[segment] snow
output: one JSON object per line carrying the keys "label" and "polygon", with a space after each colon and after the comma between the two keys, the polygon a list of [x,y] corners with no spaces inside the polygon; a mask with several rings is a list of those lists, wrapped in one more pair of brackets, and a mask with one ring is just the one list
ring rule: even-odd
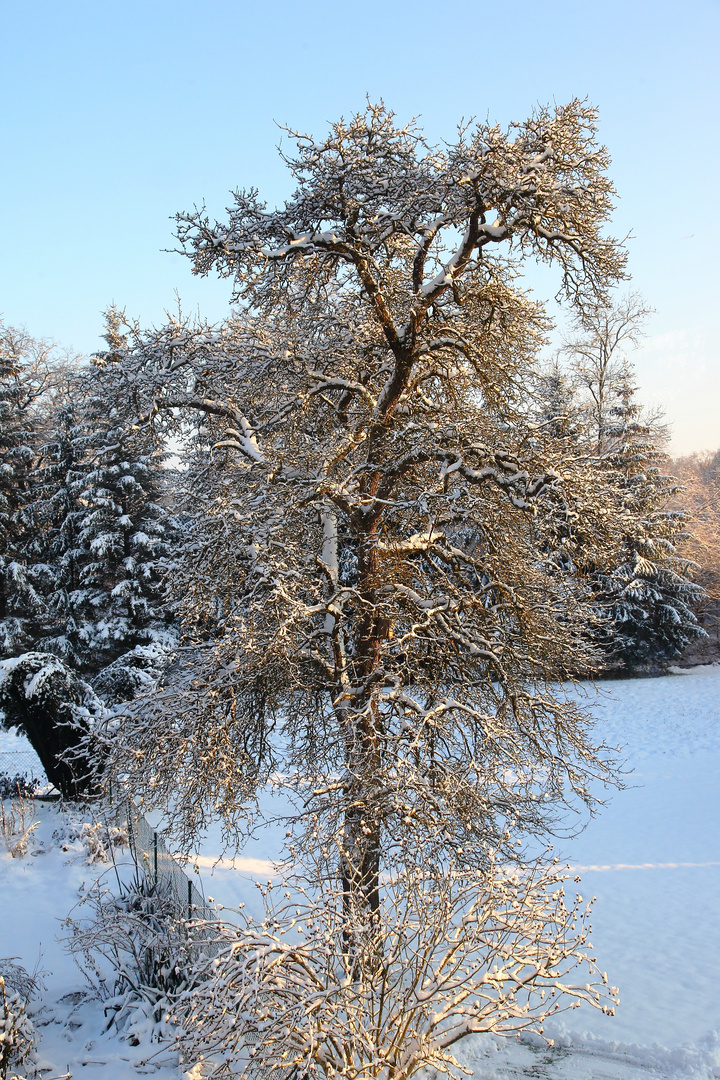
{"label": "snow", "polygon": [[[111,863],[88,863],[86,845],[67,831],[70,820],[77,820],[78,809],[63,810],[56,804],[36,802],[32,808],[32,820],[40,822],[31,839],[26,857],[13,858],[0,836],[0,895],[2,899],[2,919],[0,923],[0,957],[12,957],[32,974],[37,971],[44,988],[39,999],[32,1003],[29,1011],[39,1038],[39,1058],[51,1077],[67,1072],[76,1077],[80,1073],[88,1080],[129,1080],[140,1072],[152,1072],[161,1080],[177,1076],[177,1059],[151,1041],[149,1031],[139,1031],[138,1046],[119,1038],[116,1033],[108,1033],[102,1002],[89,999],[87,982],[61,942],[68,931],[64,920],[69,916],[78,917],[78,906],[94,879],[115,872]],[[0,749],[13,748],[23,740],[3,736]],[[120,873],[130,870],[129,853],[120,856]]]}
{"label": "snow", "polygon": [[650,680],[631,680],[608,684],[604,702],[597,708],[600,732],[607,742],[623,745],[632,770],[626,790],[616,794],[579,837],[563,846],[569,861],[582,875],[584,889],[597,896],[593,920],[593,944],[613,983],[620,985],[622,1004],[614,1018],[579,1011],[574,1026],[605,1040],[679,1047],[688,1041],[699,1045],[720,1030],[720,733],[720,668],[712,667]]}
{"label": "snow", "polygon": [[[582,877],[579,892],[597,898],[592,921],[595,952],[612,983],[620,987],[622,1003],[614,1018],[580,1007],[550,1032],[557,1040],[552,1051],[538,1043],[474,1036],[457,1052],[479,1080],[532,1076],[558,1080],[638,1080],[649,1075],[661,1080],[720,1078],[720,666],[649,679],[627,680],[580,688],[597,713],[599,738],[622,747],[630,772],[625,790],[607,794],[607,803],[576,838],[557,842],[563,856]],[[57,1074],[69,1068],[73,1075],[121,1080],[157,1066],[160,1079],[178,1075],[177,1063],[163,1050],[154,1063],[142,1064],[160,1049],[141,1030],[139,1046],[132,1046],[106,1027],[101,1003],[83,999],[84,978],[58,940],[64,921],[95,876],[108,872],[108,864],[88,864],[79,841],[63,852],[51,835],[66,819],[56,805],[36,803],[34,844],[43,843],[46,853],[15,859],[0,845],[0,956],[16,956],[31,972],[38,962],[47,973],[42,1000],[33,1006],[35,1024],[40,1024],[40,1053]],[[222,850],[214,829],[192,862],[199,864],[206,893],[227,907],[255,900],[255,882],[269,879],[284,830],[279,825],[235,856]],[[0,732],[0,751],[23,749],[23,740]]]}
{"label": "snow", "polygon": [[464,1050],[466,1060],[480,1077],[505,1076],[513,1061],[548,1078],[629,1078],[651,1075],[667,1078],[720,1076],[720,667],[706,667],[653,679],[623,680],[582,689],[594,703],[600,739],[622,748],[630,769],[626,789],[613,795],[580,835],[559,845],[572,868],[583,877],[577,888],[585,895],[597,896],[592,918],[594,951],[612,983],[620,987],[621,1004],[613,1018],[582,1007],[546,1033],[554,1035],[561,1049],[550,1054],[526,1047],[488,1049],[492,1041],[476,1040]]}

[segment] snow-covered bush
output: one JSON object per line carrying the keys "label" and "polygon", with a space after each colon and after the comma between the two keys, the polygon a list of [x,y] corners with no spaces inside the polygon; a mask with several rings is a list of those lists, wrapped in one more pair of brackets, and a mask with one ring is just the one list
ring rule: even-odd
{"label": "snow-covered bush", "polygon": [[[463,1071],[451,1051],[454,1044],[473,1031],[513,1034],[530,1029],[542,1035],[544,1019],[585,1002],[611,1013],[617,994],[594,964],[586,921],[589,908],[579,896],[566,907],[562,872],[537,865],[524,871],[499,865],[490,852],[484,870],[445,873],[445,868],[418,867],[386,882],[379,915],[368,924],[367,907],[350,911],[341,891],[312,893],[296,886],[262,888],[266,915],[260,923],[238,911],[239,925],[226,922],[220,935],[226,947],[205,965],[212,978],[203,978],[179,999],[174,1011],[184,1061],[203,1064],[203,1075],[240,1075],[250,1062],[258,1075],[284,1075],[289,1067],[305,1078],[340,1077],[350,1080],[407,1080],[425,1066],[451,1076]],[[587,981],[575,983],[568,975],[577,967],[585,968]]]}
{"label": "snow-covered bush", "polygon": [[80,857],[89,864],[104,863],[113,858],[113,849],[122,846],[128,846],[128,834],[126,828],[107,824],[101,820],[77,822],[70,821],[53,831],[53,842],[64,851],[68,851],[80,849]]}
{"label": "snow-covered bush", "polygon": [[167,1011],[177,996],[195,985],[192,936],[187,922],[179,917],[177,899],[168,887],[137,870],[131,880],[121,884],[117,893],[98,882],[80,903],[89,906],[90,913],[85,919],[69,920],[71,932],[66,944],[99,998],[106,1002],[105,1008],[119,1028],[128,1028],[131,1034],[134,1020],[138,1011],[162,1032],[167,1021]]}
{"label": "snow-covered bush", "polygon": [[[35,981],[21,968],[10,961],[0,959],[0,1080],[8,1079],[8,1070],[20,1066],[29,1066],[35,1074],[35,1033],[33,1025],[27,1014],[28,1000],[36,988]],[[10,1075],[10,1080],[23,1080],[13,1071]],[[18,982],[13,980],[19,976]]]}
{"label": "snow-covered bush", "polygon": [[42,983],[42,973],[36,972],[31,976],[22,965],[15,963],[16,957],[0,957],[0,975],[4,979],[6,991],[18,996],[27,1003],[38,993]]}
{"label": "snow-covered bush", "polygon": [[96,719],[104,713],[104,707],[89,685],[54,655],[40,652],[30,652],[17,657],[0,661],[0,706],[4,710],[4,726],[20,728],[30,741],[40,760],[48,778],[66,799],[82,797],[92,790],[94,781],[87,747],[81,741],[88,736]]}

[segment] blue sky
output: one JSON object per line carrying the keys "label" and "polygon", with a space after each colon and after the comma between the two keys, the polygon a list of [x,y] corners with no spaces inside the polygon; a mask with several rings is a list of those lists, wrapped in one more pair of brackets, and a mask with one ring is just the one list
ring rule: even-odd
{"label": "blue sky", "polygon": [[162,251],[173,246],[171,214],[205,200],[211,213],[221,216],[231,188],[255,185],[269,202],[281,201],[290,191],[287,173],[277,153],[281,123],[321,135],[330,121],[363,108],[365,95],[384,100],[403,120],[417,114],[431,139],[451,138],[461,117],[488,117],[503,124],[527,116],[535,104],[586,96],[600,108],[601,136],[613,156],[612,176],[620,194],[613,231],[634,234],[629,246],[633,284],[656,310],[645,344],[635,358],[643,401],[666,408],[677,452],[720,447],[720,323],[718,289],[720,139],[719,135],[720,3],[716,0],[675,2],[520,0],[506,2],[358,0],[346,3],[155,0],[0,0],[0,80],[3,163],[0,172],[0,310],[7,321],[85,352],[99,348],[103,308],[114,301],[145,323],[159,322],[179,292],[184,307],[217,319],[227,311],[228,283],[193,279],[185,259]]}

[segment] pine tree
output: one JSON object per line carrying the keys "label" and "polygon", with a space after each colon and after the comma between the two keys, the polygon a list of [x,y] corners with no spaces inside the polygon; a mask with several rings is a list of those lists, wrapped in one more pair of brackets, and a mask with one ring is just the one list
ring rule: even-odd
{"label": "pine tree", "polygon": [[169,554],[165,521],[167,514],[157,501],[160,495],[155,474],[160,465],[152,456],[122,442],[123,427],[111,427],[107,432],[107,442],[96,450],[95,466],[87,476],[82,496],[87,505],[80,529],[79,540],[87,559],[80,573],[79,587],[72,595],[72,610],[83,619],[77,637],[101,663],[103,658],[113,660],[122,652],[151,637],[150,629],[162,620],[162,582]]}
{"label": "pine tree", "polygon": [[[113,686],[112,694],[132,693],[136,683],[147,685],[147,669],[152,671],[161,645],[175,642],[171,616],[165,601],[165,581],[175,529],[167,506],[163,506],[169,475],[162,451],[142,449],[137,434],[118,420],[111,370],[115,329],[111,316],[108,330],[109,352],[84,371],[49,344],[12,329],[3,329],[0,342],[0,630],[3,656],[10,657],[29,651],[54,654],[76,672]],[[124,666],[136,673],[128,675],[122,664],[109,674],[104,670],[135,650]]]}
{"label": "pine tree", "polygon": [[83,668],[83,660],[72,645],[76,639],[75,598],[80,585],[81,573],[88,556],[81,543],[81,526],[87,510],[80,499],[89,469],[89,452],[91,433],[85,418],[82,400],[82,381],[77,377],[54,414],[52,428],[46,441],[40,449],[40,457],[36,473],[36,517],[42,523],[41,556],[48,569],[48,586],[45,599],[53,621],[46,635],[34,644],[35,648],[54,653],[75,669]]}
{"label": "pine tree", "polygon": [[73,586],[67,593],[68,638],[75,655],[81,658],[80,668],[100,691],[114,698],[132,697],[139,686],[147,686],[156,661],[177,639],[167,598],[167,576],[179,534],[177,525],[165,503],[172,472],[164,467],[168,454],[143,443],[143,434],[125,423],[112,396],[115,385],[111,372],[118,348],[117,323],[110,314],[107,336],[111,349],[97,357],[85,383],[88,399],[84,434],[86,463],[69,485],[70,504],[62,528],[66,575],[73,573]]}
{"label": "pine tree", "polygon": [[48,584],[48,570],[40,555],[42,525],[35,511],[35,472],[40,446],[47,423],[47,404],[54,390],[53,378],[61,364],[51,344],[33,339],[27,333],[0,325],[0,652],[5,656],[14,656],[28,648],[43,631],[50,615],[43,595]]}
{"label": "pine tree", "polygon": [[604,465],[612,474],[626,525],[621,548],[616,552],[614,566],[597,571],[594,583],[599,608],[607,623],[599,633],[610,663],[632,669],[642,666],[659,666],[680,653],[694,639],[704,634],[694,612],[704,591],[692,581],[693,564],[678,553],[678,545],[687,537],[687,514],[667,507],[680,485],[674,478],[663,473],[665,456],[658,445],[658,430],[642,418],[628,369],[614,387],[615,404],[609,409],[604,432]]}

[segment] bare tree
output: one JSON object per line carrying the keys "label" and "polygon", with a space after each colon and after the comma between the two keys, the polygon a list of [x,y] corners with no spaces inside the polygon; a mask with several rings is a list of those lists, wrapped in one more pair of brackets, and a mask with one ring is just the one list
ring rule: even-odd
{"label": "bare tree", "polygon": [[618,394],[633,376],[625,354],[628,347],[636,347],[644,332],[644,324],[653,311],[644,301],[639,293],[631,292],[619,302],[611,303],[604,301],[579,311],[575,321],[575,332],[567,336],[563,344],[562,352],[569,356],[578,385],[584,390],[588,400],[589,425],[595,434],[598,457],[607,449],[607,426],[612,423],[612,407],[617,404]]}
{"label": "bare tree", "polygon": [[574,551],[573,521],[584,525],[576,563],[596,556],[614,529],[611,505],[595,469],[529,420],[529,386],[548,323],[543,308],[525,295],[515,280],[524,259],[539,258],[560,268],[562,293],[575,310],[584,310],[624,273],[624,253],[602,230],[612,207],[607,154],[595,141],[595,111],[575,101],[502,131],[485,125],[460,130],[456,143],[444,149],[428,146],[415,126],[400,127],[381,105],[334,126],[323,143],[296,133],[297,157],[287,160],[298,190],[282,209],[268,212],[254,191],[237,193],[226,224],[214,224],[200,211],[178,217],[179,236],[198,273],[233,277],[240,312],[217,329],[177,319],[149,334],[131,326],[102,363],[117,396],[144,421],[193,444],[187,484],[197,503],[193,552],[179,577],[188,643],[159,693],[133,704],[110,741],[112,761],[150,800],[171,802],[178,826],[190,837],[210,812],[232,826],[251,805],[256,787],[272,779],[287,789],[297,808],[295,844],[315,859],[320,883],[338,882],[343,901],[342,951],[353,972],[381,923],[383,877],[422,863],[456,881],[488,865],[487,846],[518,856],[507,835],[544,832],[566,798],[592,803],[588,781],[609,776],[606,758],[590,740],[587,716],[551,683],[592,660],[582,629],[582,579],[561,572],[544,541],[562,522],[565,550]]}

